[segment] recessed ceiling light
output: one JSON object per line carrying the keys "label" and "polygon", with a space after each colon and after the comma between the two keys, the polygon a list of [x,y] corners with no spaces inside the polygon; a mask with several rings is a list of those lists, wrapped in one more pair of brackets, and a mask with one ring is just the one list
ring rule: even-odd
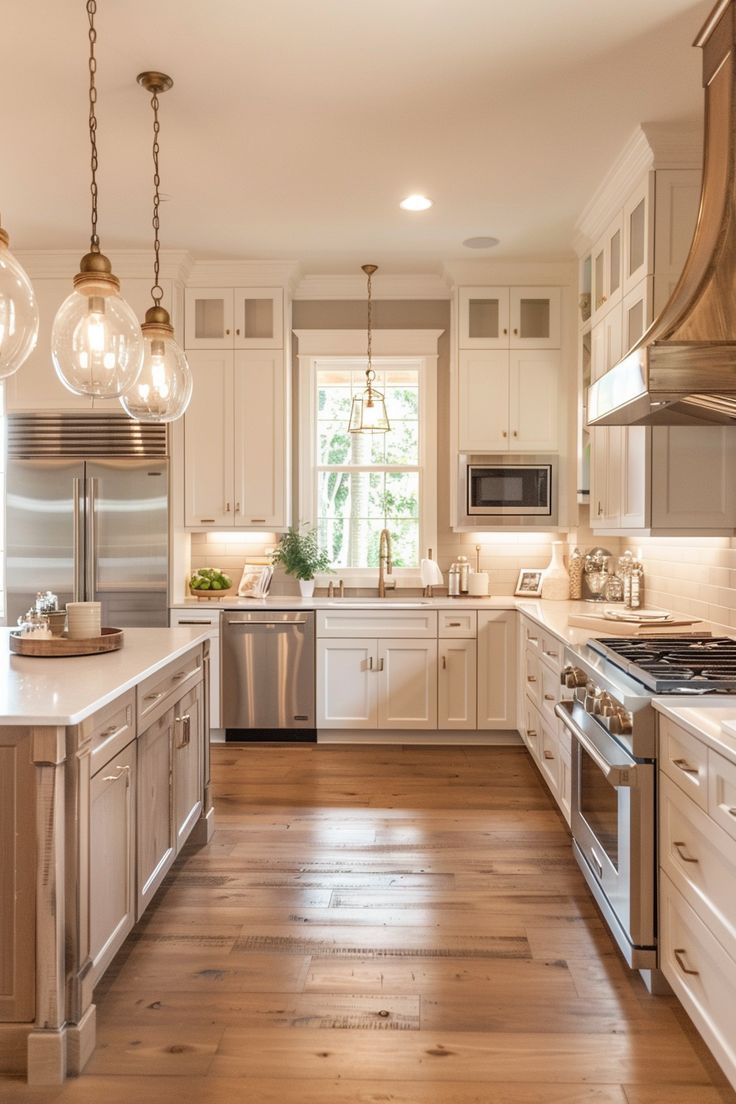
{"label": "recessed ceiling light", "polygon": [[400,206],[402,209],[412,211],[422,211],[432,207],[432,201],[428,198],[420,194],[412,194],[401,201]]}
{"label": "recessed ceiling light", "polygon": [[499,244],[499,239],[491,236],[475,236],[464,240],[462,244],[466,247],[472,249],[485,249],[494,247]]}

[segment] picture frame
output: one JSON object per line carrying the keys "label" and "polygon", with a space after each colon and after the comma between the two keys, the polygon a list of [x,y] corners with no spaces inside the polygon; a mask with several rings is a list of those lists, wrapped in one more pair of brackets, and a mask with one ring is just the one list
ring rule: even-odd
{"label": "picture frame", "polygon": [[257,599],[265,598],[268,593],[273,573],[273,567],[267,564],[249,562],[244,564],[243,572],[238,587],[238,596],[243,597]]}
{"label": "picture frame", "polygon": [[543,577],[544,573],[543,569],[538,569],[520,568],[515,591],[515,596],[526,597],[541,597]]}

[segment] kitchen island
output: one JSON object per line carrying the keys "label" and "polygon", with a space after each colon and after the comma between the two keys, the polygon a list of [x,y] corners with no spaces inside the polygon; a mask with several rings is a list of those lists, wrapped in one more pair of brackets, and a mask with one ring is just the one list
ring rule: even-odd
{"label": "kitchen island", "polygon": [[41,659],[10,654],[7,629],[0,633],[0,1072],[26,1073],[30,1084],[56,1084],[81,1071],[95,1046],[94,987],[150,901],[185,842],[206,843],[213,830],[209,764],[209,649],[206,634],[197,628],[126,629],[124,647],[118,652],[86,657]]}

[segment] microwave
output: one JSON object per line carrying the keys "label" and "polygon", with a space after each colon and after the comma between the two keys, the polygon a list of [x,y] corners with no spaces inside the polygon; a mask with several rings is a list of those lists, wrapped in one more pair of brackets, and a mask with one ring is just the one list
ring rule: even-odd
{"label": "microwave", "polygon": [[476,455],[460,454],[458,500],[459,526],[465,528],[483,528],[489,525],[500,527],[535,527],[556,526],[558,517],[557,496],[557,457],[553,455],[532,455],[490,454]]}

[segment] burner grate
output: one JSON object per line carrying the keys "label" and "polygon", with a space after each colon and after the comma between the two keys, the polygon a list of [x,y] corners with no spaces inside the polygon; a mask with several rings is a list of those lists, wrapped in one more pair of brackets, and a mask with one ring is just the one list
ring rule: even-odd
{"label": "burner grate", "polygon": [[645,640],[607,638],[590,641],[590,646],[646,686],[660,693],[691,691],[736,692],[736,640],[731,638],[699,635],[678,637],[649,637]]}

